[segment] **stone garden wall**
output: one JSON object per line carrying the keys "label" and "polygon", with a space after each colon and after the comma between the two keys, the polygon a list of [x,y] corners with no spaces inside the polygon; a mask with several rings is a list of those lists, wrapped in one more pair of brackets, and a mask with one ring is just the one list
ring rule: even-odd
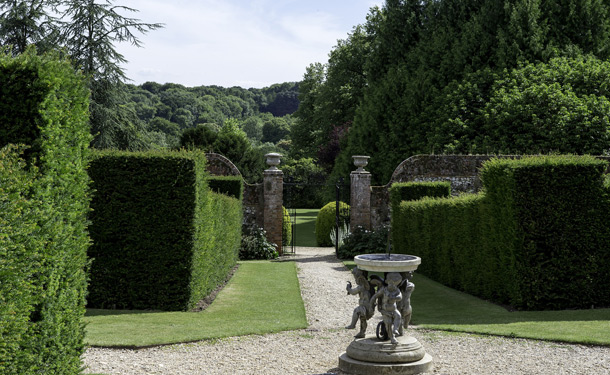
{"label": "stone garden wall", "polygon": [[[521,156],[473,155],[417,155],[404,160],[395,170],[388,184],[381,186],[370,186],[371,175],[376,171],[368,172],[361,168],[351,174],[351,226],[359,225],[374,229],[390,223],[390,214],[389,189],[394,182],[450,181],[453,195],[478,192],[482,186],[478,176],[478,172],[483,163],[494,157],[507,158],[517,158]],[[283,174],[270,163],[271,169],[265,171],[264,182],[260,184],[244,184],[244,199],[243,203],[244,217],[244,226],[256,226],[266,229],[270,241],[278,244],[278,249],[281,250],[281,210]],[[224,156],[217,154],[208,154],[208,170],[211,174],[241,176],[239,170]],[[598,158],[610,161],[610,157],[601,156]],[[370,190],[370,196],[366,193]]]}
{"label": "stone garden wall", "polygon": [[[390,223],[389,189],[393,183],[400,182],[449,181],[451,184],[452,194],[457,195],[463,193],[474,193],[479,191],[482,186],[478,175],[478,171],[482,164],[492,158],[517,158],[521,156],[507,155],[503,156],[493,155],[416,155],[405,160],[396,168],[388,184],[381,186],[371,186],[371,226],[375,228]],[[598,158],[610,161],[610,157],[601,156]]]}
{"label": "stone garden wall", "polygon": [[[243,226],[251,226],[264,227],[264,222],[263,217],[264,211],[263,184],[249,184],[244,181],[243,214]],[[210,174],[218,176],[242,176],[237,167],[227,158],[222,155],[214,153],[206,153],[207,163],[206,169]]]}
{"label": "stone garden wall", "polygon": [[[264,228],[267,233],[268,240],[276,244],[279,253],[282,254],[282,227],[283,213],[282,208],[283,186],[283,172],[269,164],[272,167],[264,172],[264,179],[263,183],[255,184],[249,184],[244,181],[243,211],[242,227],[253,227]],[[228,159],[220,154],[208,153],[206,155],[208,162],[206,168],[210,174],[220,176],[242,176],[236,166]],[[277,161],[279,165],[279,156],[277,156]],[[268,154],[267,157],[276,154]]]}

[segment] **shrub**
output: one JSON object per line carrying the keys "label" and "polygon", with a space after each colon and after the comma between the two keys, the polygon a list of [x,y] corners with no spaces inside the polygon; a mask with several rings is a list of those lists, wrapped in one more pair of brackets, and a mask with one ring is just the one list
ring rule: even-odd
{"label": "shrub", "polygon": [[100,152],[92,162],[90,172],[96,193],[92,202],[91,225],[91,237],[95,241],[89,252],[92,259],[89,307],[106,308],[180,310],[188,310],[217,286],[236,263],[241,235],[242,208],[240,200],[208,190],[205,154],[201,152],[156,152],[140,153],[118,152]]}
{"label": "shrub", "polygon": [[36,272],[41,262],[41,255],[37,250],[44,247],[43,239],[36,235],[37,219],[35,202],[28,195],[33,183],[35,174],[26,170],[25,162],[19,158],[20,151],[11,145],[0,149],[0,271],[0,320],[0,336],[3,340],[0,344],[0,373],[5,374],[25,373],[33,359],[34,353],[21,350],[29,337],[29,320],[36,301],[36,294],[40,293],[41,286],[36,284],[35,279]]}
{"label": "shrub", "polygon": [[352,230],[344,240],[343,245],[338,248],[338,259],[352,259],[354,256],[362,254],[383,253],[387,252],[388,233],[390,229],[386,226],[370,231],[360,226]]}
{"label": "shrub", "polygon": [[209,187],[212,191],[232,197],[241,200],[243,197],[243,193],[244,187],[242,178],[238,176],[210,176],[208,179],[208,183]]}
{"label": "shrub", "polygon": [[341,246],[344,242],[345,238],[349,235],[350,231],[350,227],[348,222],[344,222],[341,226],[334,226],[331,230],[329,237],[333,246],[337,247]]}
{"label": "shrub", "polygon": [[[318,213],[315,226],[317,246],[332,246],[332,243],[330,239],[330,234],[331,230],[336,224],[336,202],[333,201],[325,205]],[[340,220],[339,225],[349,221],[349,205],[343,202],[339,202],[339,212]]]}
{"label": "shrub", "polygon": [[291,245],[292,241],[292,224],[291,217],[288,210],[283,206],[282,207],[283,211],[282,234],[282,244],[283,246],[287,246]]}
{"label": "shrub", "polygon": [[81,320],[85,312],[87,249],[90,241],[87,232],[87,214],[89,210],[89,180],[86,172],[91,138],[88,125],[89,92],[83,77],[75,72],[69,61],[60,59],[57,55],[38,56],[35,50],[31,49],[15,58],[0,51],[0,148],[10,144],[24,144],[28,146],[24,156],[28,163],[20,161],[15,150],[5,148],[2,152],[0,194],[0,304],[0,373],[23,374],[39,373],[54,374],[75,374],[80,372],[84,330]]}
{"label": "shrub", "polygon": [[406,183],[393,183],[389,190],[391,207],[395,208],[403,201],[417,200],[426,197],[451,197],[451,184],[448,182],[408,182]]}
{"label": "shrub", "polygon": [[239,258],[242,260],[265,260],[278,258],[279,255],[277,249],[277,245],[268,241],[266,237],[265,232],[262,228],[249,228],[246,233],[242,237],[241,245],[239,253]]}

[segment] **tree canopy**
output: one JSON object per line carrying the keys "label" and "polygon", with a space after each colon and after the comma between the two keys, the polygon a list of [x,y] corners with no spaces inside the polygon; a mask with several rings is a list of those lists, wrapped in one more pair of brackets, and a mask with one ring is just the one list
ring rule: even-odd
{"label": "tree canopy", "polygon": [[[305,155],[312,156],[329,141],[336,125],[348,124],[347,138],[339,142],[340,152],[334,164],[333,175],[346,175],[351,169],[351,155],[362,154],[371,155],[370,168],[376,171],[374,183],[385,183],[399,162],[417,153],[531,153],[542,152],[605,153],[609,151],[607,114],[605,94],[598,86],[603,83],[610,46],[609,3],[599,0],[502,0],[387,0],[382,8],[372,8],[364,25],[358,27],[332,50],[327,64],[312,65],[307,69],[301,88],[301,103],[292,135],[294,145],[301,148]],[[305,128],[310,135],[306,141],[317,146],[308,148],[300,140]],[[578,71],[582,78],[575,73],[559,80],[555,70],[565,73]],[[347,91],[351,96],[340,95]]]}

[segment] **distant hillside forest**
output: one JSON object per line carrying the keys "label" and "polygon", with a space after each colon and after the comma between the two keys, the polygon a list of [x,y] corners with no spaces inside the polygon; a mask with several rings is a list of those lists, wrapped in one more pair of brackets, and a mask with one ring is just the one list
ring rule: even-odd
{"label": "distant hillside forest", "polygon": [[234,87],[228,88],[213,86],[186,87],[182,85],[171,83],[161,84],[153,82],[147,82],[141,85],[127,85],[126,105],[131,107],[148,133],[151,146],[175,148],[181,146],[180,139],[185,130],[204,126],[215,131],[219,130],[227,120],[235,121],[238,127],[244,131],[253,145],[268,143],[276,144],[287,137],[292,120],[290,115],[296,111],[299,105],[298,94],[298,83],[293,82],[277,84],[262,89]]}

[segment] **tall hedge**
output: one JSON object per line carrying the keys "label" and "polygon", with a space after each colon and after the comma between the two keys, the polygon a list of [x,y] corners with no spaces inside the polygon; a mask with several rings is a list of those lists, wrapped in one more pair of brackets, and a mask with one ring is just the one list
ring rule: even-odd
{"label": "tall hedge", "polygon": [[243,198],[244,185],[242,176],[210,176],[208,179],[208,184],[210,189],[215,192],[233,197],[239,200]]}
{"label": "tall hedge", "polygon": [[93,241],[89,254],[92,259],[89,306],[103,308],[185,310],[193,307],[225,278],[229,270],[236,264],[241,235],[241,202],[234,198],[213,192],[208,188],[205,154],[197,152],[160,152],[148,153],[102,152],[96,155],[91,164],[90,173],[95,191],[93,199],[90,230]]}
{"label": "tall hedge", "polygon": [[[54,55],[37,56],[35,50],[31,50],[14,58],[0,51],[0,147],[4,147],[0,157],[0,338],[0,373],[15,374],[78,374],[81,368],[80,357],[84,350],[84,330],[81,320],[85,312],[87,249],[90,241],[87,232],[87,215],[89,208],[89,181],[86,171],[88,160],[88,146],[91,139],[88,126],[88,105],[89,95],[84,79],[74,71],[69,62]],[[24,160],[20,160],[19,149],[7,144],[25,144]]]}
{"label": "tall hedge", "polygon": [[610,306],[610,281],[610,198],[603,184],[603,174],[607,163],[591,157],[559,156],[525,158],[521,160],[495,159],[485,164],[480,172],[485,193],[446,199],[429,198],[412,202],[402,202],[392,218],[393,240],[397,251],[419,255],[423,258],[421,271],[448,285],[482,297],[524,309],[544,309],[589,308],[593,306]]}
{"label": "tall hedge", "polygon": [[417,200],[426,197],[447,197],[451,196],[451,186],[450,182],[442,181],[444,182],[417,182],[395,183],[392,184],[389,190],[390,197],[390,201],[392,208],[397,207],[401,201]]}

